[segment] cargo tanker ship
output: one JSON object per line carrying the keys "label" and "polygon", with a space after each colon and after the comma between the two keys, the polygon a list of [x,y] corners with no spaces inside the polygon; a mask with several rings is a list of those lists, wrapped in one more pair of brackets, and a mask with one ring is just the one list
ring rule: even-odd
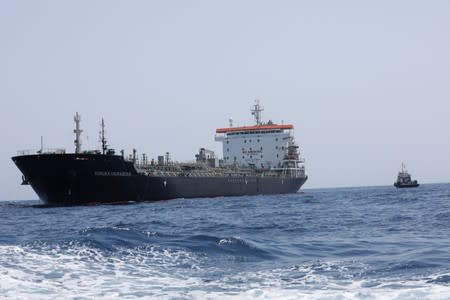
{"label": "cargo tanker ship", "polygon": [[195,161],[182,163],[172,161],[169,153],[150,160],[143,154],[138,156],[136,150],[126,157],[123,150],[118,154],[107,146],[103,119],[100,134],[101,150],[81,150],[81,140],[80,117],[77,112],[75,118],[75,153],[66,153],[65,149],[46,150],[42,148],[34,153],[23,151],[11,158],[22,173],[22,184],[30,185],[44,203],[50,205],[74,205],[163,200],[178,198],[189,198],[296,193],[308,178],[305,172],[304,161],[301,157],[293,135],[294,126],[290,124],[276,124],[271,121],[264,123],[261,119],[261,113],[263,109],[257,100],[251,111],[255,119],[255,125],[234,127],[231,120],[228,127],[216,129],[215,140],[222,143],[223,158],[219,159],[214,152],[202,147],[195,156]]}

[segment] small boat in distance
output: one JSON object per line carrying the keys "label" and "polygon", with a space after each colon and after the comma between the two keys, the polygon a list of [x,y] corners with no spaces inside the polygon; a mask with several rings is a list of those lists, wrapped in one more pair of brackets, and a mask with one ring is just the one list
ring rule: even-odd
{"label": "small boat in distance", "polygon": [[419,185],[417,181],[418,180],[411,180],[411,176],[406,169],[404,164],[402,162],[402,167],[400,172],[398,173],[397,180],[394,184],[395,187],[398,188],[403,188],[418,187]]}

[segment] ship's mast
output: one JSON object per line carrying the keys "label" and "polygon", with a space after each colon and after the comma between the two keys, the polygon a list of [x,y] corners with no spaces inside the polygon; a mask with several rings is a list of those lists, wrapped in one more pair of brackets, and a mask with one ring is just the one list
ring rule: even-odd
{"label": "ship's mast", "polygon": [[264,110],[262,106],[260,106],[260,104],[259,100],[255,100],[255,104],[251,110],[252,115],[255,117],[256,125],[262,125],[261,116],[261,112]]}
{"label": "ship's mast", "polygon": [[74,120],[76,124],[76,127],[74,131],[76,137],[74,142],[75,144],[75,153],[80,153],[81,151],[81,143],[80,136],[82,132],[81,128],[80,130],[80,125],[81,117],[77,112],[75,116],[74,115]]}
{"label": "ship's mast", "polygon": [[107,141],[105,135],[105,125],[103,117],[101,123],[100,139],[102,146],[102,153],[105,154],[107,149]]}

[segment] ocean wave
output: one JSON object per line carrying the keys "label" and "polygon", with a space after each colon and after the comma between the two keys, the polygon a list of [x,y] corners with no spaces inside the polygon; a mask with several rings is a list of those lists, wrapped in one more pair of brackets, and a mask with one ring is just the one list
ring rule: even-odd
{"label": "ocean wave", "polygon": [[432,283],[441,284],[446,286],[450,286],[450,274],[441,274],[437,275],[433,276],[435,277],[427,281],[427,283]]}
{"label": "ocean wave", "polygon": [[[272,269],[221,274],[216,277],[210,275],[217,269],[206,262],[207,258],[182,250],[164,249],[156,247],[140,247],[133,249],[126,249],[114,255],[108,255],[97,249],[74,243],[71,248],[59,248],[43,243],[38,250],[35,246],[0,246],[0,261],[3,267],[0,273],[0,293],[4,298],[25,299],[50,299],[54,298],[85,299],[137,298],[142,297],[169,299],[335,299],[448,299],[450,274],[435,274],[422,278],[403,278],[359,279],[353,277],[354,269],[364,269],[367,265],[346,261],[320,261]],[[240,243],[238,239],[222,238],[222,245],[231,245]],[[336,274],[345,274],[337,279]]]}
{"label": "ocean wave", "polygon": [[398,191],[391,187],[317,190],[300,194],[209,199],[179,200],[118,206],[36,208],[24,202],[18,205],[0,204],[0,298],[31,299],[79,298],[84,299],[138,298],[187,299],[414,299],[447,299],[450,293],[449,232],[449,216],[450,207],[447,194],[449,185],[439,186],[425,185],[412,191]]}
{"label": "ocean wave", "polygon": [[175,245],[188,249],[193,252],[206,255],[210,257],[225,259],[229,261],[248,261],[269,260],[274,257],[270,250],[263,245],[255,244],[257,243],[238,237],[220,237],[205,235],[195,235],[184,238]]}

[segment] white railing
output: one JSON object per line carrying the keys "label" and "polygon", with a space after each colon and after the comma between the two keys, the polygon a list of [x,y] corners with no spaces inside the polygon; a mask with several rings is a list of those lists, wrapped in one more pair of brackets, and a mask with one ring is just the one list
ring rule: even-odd
{"label": "white railing", "polygon": [[62,148],[46,148],[42,149],[38,149],[40,150],[33,149],[29,149],[17,151],[17,155],[21,156],[24,155],[43,154],[65,154],[66,152],[66,150]]}

